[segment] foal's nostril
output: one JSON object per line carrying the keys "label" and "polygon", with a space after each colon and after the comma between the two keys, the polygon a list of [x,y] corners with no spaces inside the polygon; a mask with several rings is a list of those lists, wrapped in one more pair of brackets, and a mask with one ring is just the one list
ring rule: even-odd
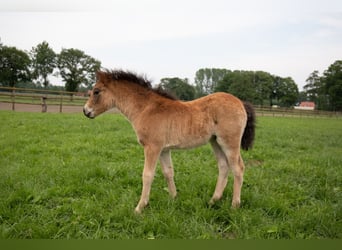
{"label": "foal's nostril", "polygon": [[88,116],[85,108],[83,108],[83,112],[85,116]]}
{"label": "foal's nostril", "polygon": [[87,109],[85,108],[83,108],[83,112],[85,116],[91,119],[94,119],[95,118],[93,114],[92,115],[92,111],[87,111]]}
{"label": "foal's nostril", "polygon": [[91,114],[91,112],[87,112],[85,108],[83,108],[83,111],[84,115],[88,117],[89,118]]}

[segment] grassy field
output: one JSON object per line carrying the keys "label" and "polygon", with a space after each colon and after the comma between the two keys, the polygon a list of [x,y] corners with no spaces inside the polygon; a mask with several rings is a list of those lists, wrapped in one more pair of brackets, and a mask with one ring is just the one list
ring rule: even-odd
{"label": "grassy field", "polygon": [[235,210],[230,208],[232,189],[231,176],[223,199],[211,208],[207,204],[214,190],[217,174],[216,162],[209,146],[191,150],[173,152],[173,158],[178,196],[175,200],[169,198],[164,180],[159,167],[152,188],[150,204],[139,217],[133,211],[141,193],[141,175],[144,161],[142,148],[137,144],[135,134],[127,121],[120,115],[103,115],[94,120],[85,119],[82,114],[54,114],[20,113],[0,111],[0,238],[64,238],[164,239],[182,238],[189,239],[261,239],[342,238],[342,119],[259,117],[254,150],[242,153],[246,164],[245,180],[242,192],[242,208]]}

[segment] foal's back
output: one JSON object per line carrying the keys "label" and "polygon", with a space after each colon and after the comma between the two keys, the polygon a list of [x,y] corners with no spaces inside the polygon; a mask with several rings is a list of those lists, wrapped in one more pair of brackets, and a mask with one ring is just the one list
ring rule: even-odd
{"label": "foal's back", "polygon": [[186,102],[168,100],[164,102],[160,102],[141,114],[141,118],[142,124],[136,128],[139,138],[158,141],[162,144],[164,148],[189,148],[199,146],[205,144],[214,136],[225,136],[231,137],[234,135],[240,140],[247,120],[246,113],[243,105],[241,101],[232,95],[225,93],[215,93],[192,101]]}

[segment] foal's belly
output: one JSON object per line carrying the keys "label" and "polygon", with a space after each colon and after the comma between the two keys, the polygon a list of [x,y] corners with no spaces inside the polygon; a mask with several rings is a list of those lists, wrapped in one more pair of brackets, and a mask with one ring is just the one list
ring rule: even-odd
{"label": "foal's belly", "polygon": [[206,136],[190,137],[192,138],[188,137],[181,138],[172,142],[166,144],[165,147],[165,148],[170,149],[186,149],[198,147],[208,143],[208,141],[213,137],[210,135],[204,135]]}

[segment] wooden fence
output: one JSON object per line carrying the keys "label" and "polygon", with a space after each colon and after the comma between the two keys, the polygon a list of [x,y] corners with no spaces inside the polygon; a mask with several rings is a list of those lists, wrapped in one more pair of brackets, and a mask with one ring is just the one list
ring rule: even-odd
{"label": "wooden fence", "polygon": [[37,89],[9,88],[11,87],[0,87],[0,103],[10,105],[12,111],[17,110],[18,107],[31,107],[31,109],[36,111],[41,109],[41,112],[56,111],[62,113],[65,108],[69,109],[73,107],[77,110],[83,106],[87,99],[87,93],[60,91]]}
{"label": "wooden fence", "polygon": [[291,108],[287,108],[275,107],[277,108],[271,107],[265,107],[255,106],[255,110],[257,115],[260,116],[268,116],[279,117],[283,117],[287,116],[287,117],[291,116],[296,117],[327,117],[338,118],[342,118],[342,112],[335,112],[316,110],[304,110]]}
{"label": "wooden fence", "polygon": [[[0,87],[0,105],[7,105],[5,109],[41,112],[82,112],[82,108],[88,98],[88,93],[57,91],[38,89],[28,89],[4,87]],[[284,116],[305,117],[327,117],[342,118],[342,112],[332,112],[316,110],[300,110],[292,108],[268,107],[255,106],[255,111],[258,116],[269,116],[280,117]]]}

